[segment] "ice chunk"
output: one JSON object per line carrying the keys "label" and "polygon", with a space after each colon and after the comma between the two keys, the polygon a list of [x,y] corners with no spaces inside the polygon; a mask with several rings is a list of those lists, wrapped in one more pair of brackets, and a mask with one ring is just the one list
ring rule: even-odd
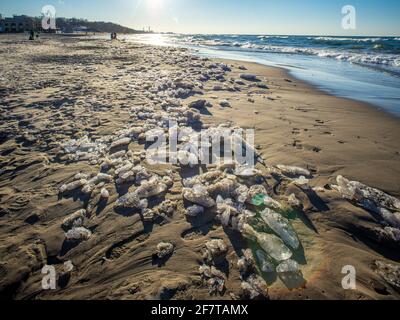
{"label": "ice chunk", "polygon": [[350,181],[341,176],[337,176],[338,190],[344,198],[354,202],[368,210],[378,214],[390,225],[397,228],[400,228],[400,213],[396,212],[392,213],[391,211],[400,211],[400,200],[377,189],[365,185],[356,181]]}
{"label": "ice chunk", "polygon": [[141,210],[146,208],[147,206],[145,202],[141,201],[137,194],[134,191],[133,193],[129,193],[123,196],[117,200],[114,206],[116,208],[126,208],[139,209]]}
{"label": "ice chunk", "polygon": [[83,227],[74,227],[65,234],[66,239],[70,241],[88,240],[92,235],[92,232],[89,230]]}
{"label": "ice chunk", "polygon": [[153,178],[149,181],[143,181],[140,187],[137,188],[136,193],[139,198],[148,198],[156,196],[166,191],[167,190],[167,186],[161,181],[159,181],[159,179],[155,177],[156,178]]}
{"label": "ice chunk", "polygon": [[228,252],[228,248],[224,241],[220,239],[214,239],[207,242],[203,251],[203,258],[205,262],[210,264],[213,263],[218,264],[225,260],[227,252]]}
{"label": "ice chunk", "polygon": [[259,194],[262,194],[267,195],[268,193],[264,186],[260,184],[255,184],[250,187],[249,192],[250,196],[253,197]]}
{"label": "ice chunk", "polygon": [[249,178],[259,176],[263,175],[261,174],[263,173],[259,170],[253,167],[243,166],[239,166],[241,167],[237,167],[235,171],[235,175],[241,178]]}
{"label": "ice chunk", "polygon": [[224,274],[213,266],[209,266],[204,264],[198,268],[203,280],[207,285],[210,291],[210,294],[222,294],[225,290],[225,284],[226,278]]}
{"label": "ice chunk", "polygon": [[280,263],[276,269],[277,273],[299,273],[300,271],[298,263],[295,261],[290,259],[285,261],[284,260],[281,264]]}
{"label": "ice chunk", "polygon": [[108,199],[110,196],[109,191],[105,188],[104,187],[101,191],[101,198],[106,199]]}
{"label": "ice chunk", "polygon": [[238,164],[236,161],[232,160],[226,160],[222,161],[222,159],[217,167],[217,170],[219,170],[223,172],[226,170],[235,170],[235,169]]}
{"label": "ice chunk", "polygon": [[275,267],[272,261],[265,252],[261,250],[257,250],[256,252],[256,256],[259,263],[261,267],[261,270],[265,273],[271,273],[275,272]]}
{"label": "ice chunk", "polygon": [[91,194],[96,187],[95,185],[91,184],[87,183],[89,184],[86,184],[82,189],[82,193],[87,194]]}
{"label": "ice chunk", "polygon": [[63,221],[62,226],[64,228],[69,229],[73,227],[78,227],[82,226],[84,218],[85,218],[86,210],[82,209],[81,209],[65,218]]}
{"label": "ice chunk", "polygon": [[190,217],[196,217],[203,214],[204,212],[204,207],[198,205],[194,205],[189,207],[186,209],[186,215]]}
{"label": "ice chunk", "polygon": [[115,171],[115,174],[120,177],[124,175],[125,173],[129,171],[133,168],[133,164],[132,163],[128,163],[126,164]]}
{"label": "ice chunk", "polygon": [[156,254],[159,259],[163,259],[168,256],[172,254],[174,250],[174,246],[172,243],[166,242],[162,242],[157,245]]}
{"label": "ice chunk", "polygon": [[243,291],[243,295],[245,299],[267,299],[268,297],[268,287],[264,280],[259,276],[254,274],[249,276],[246,280],[241,282],[241,287]]}
{"label": "ice chunk", "polygon": [[156,214],[153,210],[146,208],[142,210],[143,221],[144,220],[146,222],[154,222],[155,216],[156,218]]}
{"label": "ice chunk", "polygon": [[62,193],[69,192],[77,189],[82,187],[88,183],[88,181],[84,179],[80,179],[67,184],[62,185],[59,190],[61,194]]}
{"label": "ice chunk", "polygon": [[227,198],[231,196],[231,194],[233,194],[237,187],[237,184],[235,180],[227,178],[225,178],[220,181],[209,186],[207,188],[208,193],[213,197],[215,197],[219,195]]}
{"label": "ice chunk", "polygon": [[264,199],[264,205],[269,208],[278,210],[281,209],[282,209],[282,205],[277,201],[273,199],[269,196],[266,196]]}
{"label": "ice chunk", "polygon": [[297,235],[295,231],[291,225],[288,219],[285,218],[280,214],[270,209],[266,209],[260,213],[263,220],[285,243],[295,250],[299,248],[300,243]]}
{"label": "ice chunk", "polygon": [[238,231],[241,223],[241,214],[245,208],[242,204],[236,204],[229,198],[224,200],[221,196],[217,196],[217,209],[218,219],[225,228],[230,226],[234,229]]}
{"label": "ice chunk", "polygon": [[393,227],[400,229],[400,212],[395,212],[393,213],[388,210],[384,208],[378,208],[377,212],[379,213],[387,224]]}
{"label": "ice chunk", "polygon": [[253,254],[250,248],[242,251],[243,255],[238,261],[237,264],[239,270],[242,276],[243,276],[254,271],[255,269],[255,264]]}
{"label": "ice chunk", "polygon": [[389,238],[396,242],[400,242],[400,230],[397,228],[385,227],[384,230],[385,234],[387,234]]}
{"label": "ice chunk", "polygon": [[264,206],[275,209],[280,209],[282,208],[281,204],[277,201],[273,199],[269,196],[265,194],[256,194],[251,200],[251,204],[258,207]]}
{"label": "ice chunk", "polygon": [[112,176],[103,173],[99,173],[98,175],[88,181],[88,184],[91,184],[96,185],[100,183],[108,183],[112,181]]}
{"label": "ice chunk", "polygon": [[184,198],[189,201],[195,204],[208,208],[214,207],[216,204],[215,202],[209,195],[206,188],[201,185],[195,185],[194,187],[190,189],[188,188],[184,188],[182,192]]}
{"label": "ice chunk", "polygon": [[375,271],[388,283],[394,288],[398,291],[400,291],[400,266],[394,264],[390,264],[382,261],[375,261]]}
{"label": "ice chunk", "polygon": [[81,179],[85,180],[89,179],[89,175],[83,173],[79,173],[74,176],[74,180],[83,180]]}
{"label": "ice chunk", "polygon": [[311,172],[308,170],[298,167],[294,166],[278,165],[277,168],[284,174],[290,176],[302,176],[309,177],[311,176]]}
{"label": "ice chunk", "polygon": [[292,181],[294,182],[294,183],[300,186],[304,186],[308,184],[309,183],[309,179],[305,178],[307,177],[302,176],[296,179]]}
{"label": "ice chunk", "polygon": [[117,140],[112,143],[110,147],[110,149],[112,149],[117,147],[124,146],[130,144],[132,140],[130,139],[132,138],[124,138]]}
{"label": "ice chunk", "polygon": [[164,201],[157,207],[156,211],[157,211],[159,215],[166,217],[172,217],[177,207],[177,202],[168,199]]}
{"label": "ice chunk", "polygon": [[232,196],[235,197],[236,201],[239,203],[243,204],[248,200],[249,194],[249,190],[247,186],[245,185],[239,185],[235,191],[233,192]]}
{"label": "ice chunk", "polygon": [[249,224],[245,224],[244,229],[244,235],[251,239],[255,239],[263,250],[276,261],[282,261],[290,259],[292,257],[292,253],[280,239],[274,235],[270,234],[256,232]]}

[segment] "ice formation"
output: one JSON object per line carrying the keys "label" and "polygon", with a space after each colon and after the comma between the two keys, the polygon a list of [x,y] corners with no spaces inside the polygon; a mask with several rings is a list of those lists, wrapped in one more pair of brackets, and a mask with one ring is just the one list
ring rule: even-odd
{"label": "ice formation", "polygon": [[224,260],[228,251],[228,248],[224,241],[220,239],[214,239],[207,242],[203,251],[203,258],[205,262],[211,263],[218,264]]}
{"label": "ice formation", "polygon": [[172,243],[166,242],[162,242],[157,245],[156,254],[159,259],[163,259],[168,256],[172,254],[174,251],[174,246]]}
{"label": "ice formation", "polygon": [[[144,221],[153,222],[160,216],[167,222],[177,209],[179,200],[166,200],[156,206],[148,199],[165,193],[174,186],[173,173],[155,174],[142,164],[152,151],[146,150],[139,151],[127,150],[135,144],[145,144],[146,134],[154,137],[171,134],[177,136],[178,144],[176,152],[170,152],[167,144],[160,154],[153,154],[154,158],[176,159],[176,166],[185,169],[197,167],[207,154],[204,150],[195,151],[196,142],[205,137],[210,152],[218,137],[228,133],[234,152],[234,158],[223,160],[220,154],[209,154],[215,162],[205,173],[183,180],[182,199],[186,200],[185,214],[189,217],[201,217],[204,213],[216,215],[215,219],[226,229],[232,229],[254,241],[262,249],[244,251],[238,263],[242,278],[242,289],[249,298],[267,297],[266,283],[257,274],[256,263],[263,273],[273,272],[276,264],[282,264],[292,257],[292,252],[285,244],[294,249],[299,248],[299,241],[288,220],[279,214],[284,207],[271,197],[263,182],[266,177],[260,166],[246,165],[236,155],[245,151],[254,155],[255,160],[265,164],[254,147],[239,134],[240,128],[232,128],[231,123],[216,125],[202,125],[201,112],[213,106],[206,99],[200,99],[186,104],[182,99],[200,93],[209,79],[221,81],[213,90],[240,91],[239,85],[252,85],[243,80],[258,81],[257,75],[241,74],[240,79],[226,79],[226,72],[231,69],[223,63],[215,63],[183,53],[164,57],[165,61],[172,64],[181,63],[186,66],[185,71],[173,72],[165,74],[149,70],[137,70],[141,80],[131,84],[129,88],[142,93],[143,105],[124,106],[129,113],[126,126],[117,131],[97,139],[86,136],[61,142],[59,155],[62,161],[85,161],[98,166],[99,171],[97,175],[81,173],[75,175],[73,181],[60,187],[60,194],[78,189],[88,196],[100,194],[102,199],[109,199],[111,188],[127,188],[128,192],[114,202],[114,209],[134,209],[140,211]],[[226,275],[215,267],[226,258],[228,247],[224,241],[216,239],[204,243],[203,264],[199,270],[212,294],[223,293],[225,289]],[[86,213],[84,209],[63,220],[63,227],[68,230],[65,237],[70,240],[88,240],[92,232],[83,227]],[[305,185],[312,173],[305,169],[280,165],[275,170],[293,179],[296,184]],[[166,241],[157,245],[156,253],[158,258],[163,258],[173,253],[174,245]],[[275,235],[262,232],[255,226],[262,223],[269,226],[280,238]],[[214,101],[222,107],[231,107],[231,99]],[[171,126],[169,119],[173,119],[177,122]],[[266,207],[272,210],[260,213]],[[202,67],[193,72],[197,64]],[[261,83],[260,88],[266,87]]]}
{"label": "ice formation", "polygon": [[246,280],[242,281],[241,286],[245,298],[254,299],[267,299],[268,297],[268,287],[265,281],[259,276],[255,274],[251,274]]}
{"label": "ice formation", "polygon": [[254,272],[255,270],[255,263],[252,251],[251,249],[244,249],[246,250],[242,250],[242,257],[238,260],[237,265],[240,273],[244,276]]}
{"label": "ice formation", "polygon": [[136,193],[137,192],[132,192],[125,195],[118,199],[114,205],[115,208],[133,209],[137,209],[142,210],[146,208],[147,208],[147,201],[142,201]]}
{"label": "ice formation", "polygon": [[288,259],[290,260],[283,261],[281,264],[280,263],[276,269],[277,273],[282,273],[280,274],[289,273],[299,273],[300,270],[299,267],[298,263],[296,261],[292,260]]}
{"label": "ice formation", "polygon": [[210,295],[223,294],[225,290],[225,288],[226,276],[220,271],[213,266],[205,265],[205,264],[201,266],[200,265],[199,270],[200,274],[203,280],[207,285],[210,291]]}
{"label": "ice formation", "polygon": [[80,227],[83,225],[83,221],[85,217],[86,213],[86,210],[82,209],[81,209],[67,217],[63,220],[62,227],[67,229],[71,229],[73,227]]}
{"label": "ice formation", "polygon": [[186,215],[190,217],[196,217],[202,215],[204,212],[204,207],[198,205],[194,205],[189,207],[186,209]]}
{"label": "ice formation", "polygon": [[244,234],[251,239],[255,239],[263,250],[274,259],[277,261],[282,261],[290,259],[292,257],[292,253],[286,246],[281,239],[274,235],[263,233],[256,232],[250,225],[246,224],[244,226]]}
{"label": "ice formation", "polygon": [[277,168],[285,175],[293,176],[297,176],[302,177],[300,176],[309,177],[311,176],[311,172],[310,171],[299,167],[282,165],[278,165]]}
{"label": "ice formation", "polygon": [[101,191],[101,197],[104,199],[108,199],[110,196],[109,191],[105,188],[104,187]]}
{"label": "ice formation", "polygon": [[261,217],[275,233],[279,235],[279,236],[285,243],[295,250],[299,248],[300,243],[297,235],[290,223],[288,219],[285,218],[280,214],[270,209],[266,209],[261,212]]}
{"label": "ice formation", "polygon": [[67,184],[62,185],[59,190],[61,194],[62,193],[69,192],[80,188],[86,185],[88,181],[83,179],[80,179]]}
{"label": "ice formation", "polygon": [[158,177],[154,177],[147,181],[143,181],[140,186],[140,187],[137,188],[135,192],[138,197],[142,199],[143,198],[148,198],[156,196],[166,191],[167,189],[167,185],[162,182]]}
{"label": "ice formation", "polygon": [[400,228],[400,200],[377,189],[365,185],[356,181],[350,181],[342,176],[337,176],[337,188],[344,198],[354,202],[358,205],[381,216],[383,220],[390,226],[396,228]]}
{"label": "ice formation", "polygon": [[184,188],[182,192],[185,199],[195,204],[208,208],[215,207],[216,203],[209,195],[207,190],[204,186],[200,185],[195,185],[194,187],[190,189],[188,188]]}
{"label": "ice formation", "polygon": [[70,241],[74,241],[87,240],[92,236],[92,232],[89,230],[83,227],[75,227],[71,229],[66,233],[65,234],[66,239]]}
{"label": "ice formation", "polygon": [[275,272],[275,266],[273,262],[265,252],[261,250],[257,250],[256,253],[257,260],[259,261],[261,269],[264,273],[271,273]]}

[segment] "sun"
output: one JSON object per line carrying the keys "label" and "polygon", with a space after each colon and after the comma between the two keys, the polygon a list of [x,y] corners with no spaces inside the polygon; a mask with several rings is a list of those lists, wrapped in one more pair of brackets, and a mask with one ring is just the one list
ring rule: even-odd
{"label": "sun", "polygon": [[148,7],[153,10],[160,9],[162,7],[163,3],[166,0],[146,0]]}

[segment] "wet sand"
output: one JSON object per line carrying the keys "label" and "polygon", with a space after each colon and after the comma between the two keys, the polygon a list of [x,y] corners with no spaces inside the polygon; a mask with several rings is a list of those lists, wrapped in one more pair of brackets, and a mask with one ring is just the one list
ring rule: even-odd
{"label": "wet sand", "polygon": [[[180,117],[192,102],[203,98],[213,106],[201,110],[201,121],[206,128],[225,123],[255,130],[255,142],[258,152],[267,165],[258,165],[266,182],[265,187],[275,199],[285,201],[292,192],[301,200],[303,210],[293,222],[302,244],[302,254],[297,258],[306,284],[298,288],[288,288],[288,284],[277,278],[267,282],[269,299],[399,299],[399,288],[387,282],[386,273],[376,269],[376,260],[396,266],[400,260],[398,241],[382,236],[383,225],[377,216],[343,199],[331,186],[339,175],[382,190],[396,197],[400,197],[400,131],[399,120],[362,103],[330,96],[288,75],[284,70],[235,61],[199,60],[182,49],[159,47],[78,37],[53,37],[32,43],[19,37],[0,37],[0,78],[1,113],[0,122],[0,293],[2,298],[29,299],[233,299],[243,297],[237,261],[248,244],[239,233],[222,227],[211,209],[194,221],[185,216],[186,203],[182,197],[182,178],[199,174],[198,168],[191,169],[180,166],[149,166],[143,158],[145,145],[134,140],[126,147],[151,174],[172,178],[173,184],[162,197],[150,202],[151,208],[159,208],[167,199],[173,214],[161,214],[151,221],[138,214],[126,214],[114,209],[114,203],[125,193],[135,189],[134,185],[119,186],[114,180],[103,185],[110,193],[108,200],[101,199],[99,187],[89,195],[77,191],[60,195],[60,186],[73,181],[76,173],[98,175],[103,158],[97,161],[67,157],[61,143],[86,136],[93,140],[116,135],[120,130],[133,127],[150,128],[148,120],[138,120],[138,113],[148,108],[161,112],[165,100],[176,99],[182,112],[171,112],[171,117]],[[210,288],[200,279],[199,266],[203,263],[202,250],[208,241],[216,238],[223,239],[228,248],[226,260],[220,270],[227,276],[223,295],[210,295]],[[82,208],[86,210],[84,227],[92,233],[89,240],[71,244],[65,240],[65,231],[61,226],[65,218]],[[307,193],[286,179],[281,180],[270,173],[270,168],[280,164],[297,166],[310,170],[313,174]],[[54,292],[41,289],[41,269],[45,264],[55,266],[59,274],[58,287]],[[357,290],[342,289],[342,268],[347,265],[355,266],[357,273]],[[154,256],[158,244],[163,241],[174,244],[174,253],[162,262]],[[239,80],[242,73],[257,74],[258,81]],[[63,268],[66,261],[73,262],[74,270],[67,273]],[[227,100],[231,107],[220,107],[220,100]],[[169,79],[175,91],[171,93]]]}

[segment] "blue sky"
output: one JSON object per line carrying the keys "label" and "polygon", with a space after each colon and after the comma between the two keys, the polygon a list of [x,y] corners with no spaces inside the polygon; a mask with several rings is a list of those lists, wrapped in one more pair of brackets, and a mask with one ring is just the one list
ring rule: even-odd
{"label": "blue sky", "polygon": [[[115,22],[130,27],[138,29],[151,26],[154,31],[167,31],[183,33],[221,33],[250,34],[292,34],[315,35],[400,35],[400,0],[394,0],[283,0],[111,0],[0,0],[0,13],[6,16],[16,14],[39,15],[42,7],[48,4],[55,5],[58,17],[73,17]],[[353,5],[357,11],[357,30],[344,30],[341,26],[342,15],[341,8],[345,5]]]}

